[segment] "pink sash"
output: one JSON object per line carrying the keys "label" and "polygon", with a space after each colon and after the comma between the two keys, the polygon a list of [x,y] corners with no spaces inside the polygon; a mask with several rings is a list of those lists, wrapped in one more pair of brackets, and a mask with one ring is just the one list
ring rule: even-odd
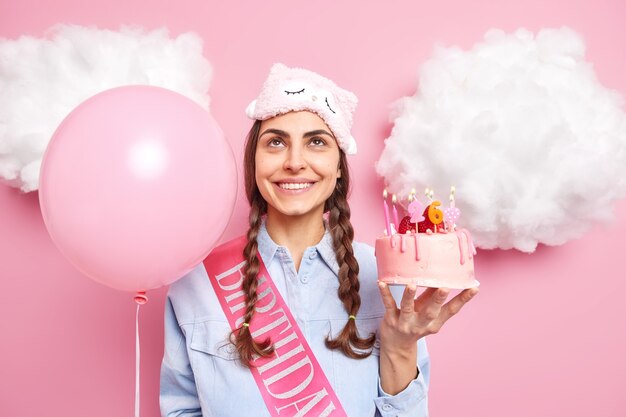
{"label": "pink sash", "polygon": [[[259,255],[260,266],[257,291],[258,300],[255,306],[255,313],[249,327],[254,339],[264,339],[269,336],[274,344],[275,352],[271,358],[255,358],[251,371],[271,416],[289,417],[318,416],[332,416],[343,417],[347,416],[327,379],[291,313],[274,284]],[[214,250],[203,262],[214,290],[233,331],[241,327],[245,310],[245,298],[241,286],[243,278],[242,268],[246,264],[242,253],[246,243],[246,237],[242,236],[224,244]]]}

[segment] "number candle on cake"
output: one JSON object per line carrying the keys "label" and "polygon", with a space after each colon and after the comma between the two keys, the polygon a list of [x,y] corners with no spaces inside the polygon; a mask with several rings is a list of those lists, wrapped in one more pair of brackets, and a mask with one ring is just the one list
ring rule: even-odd
{"label": "number candle on cake", "polygon": [[[386,204],[387,191],[383,194],[385,202],[386,212],[387,235],[376,239],[375,250],[379,279],[389,284],[407,285],[412,284],[425,287],[442,287],[458,289],[469,288],[480,285],[474,276],[474,265],[473,258],[476,253],[469,231],[462,228],[457,228],[456,223],[460,215],[460,210],[454,206],[454,187],[451,188],[450,206],[441,211],[441,202],[433,199],[434,193],[432,189],[426,188],[427,204],[425,208],[415,197],[414,189],[409,195],[408,214],[397,224],[397,231],[390,231],[388,208]],[[396,210],[396,199],[392,200],[394,210]]]}

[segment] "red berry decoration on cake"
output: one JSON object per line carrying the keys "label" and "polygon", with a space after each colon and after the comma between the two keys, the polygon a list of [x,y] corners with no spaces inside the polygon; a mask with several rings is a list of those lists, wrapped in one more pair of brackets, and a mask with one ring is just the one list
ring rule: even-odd
{"label": "red berry decoration on cake", "polygon": [[431,232],[434,231],[434,223],[432,223],[428,217],[428,213],[430,206],[427,206],[423,213],[424,220],[418,223],[417,226],[418,233],[427,233],[427,230],[431,230]]}
{"label": "red berry decoration on cake", "polygon": [[405,216],[400,222],[400,224],[398,228],[398,233],[402,234],[406,234],[409,231],[416,232],[416,224],[411,222],[411,217],[409,216]]}

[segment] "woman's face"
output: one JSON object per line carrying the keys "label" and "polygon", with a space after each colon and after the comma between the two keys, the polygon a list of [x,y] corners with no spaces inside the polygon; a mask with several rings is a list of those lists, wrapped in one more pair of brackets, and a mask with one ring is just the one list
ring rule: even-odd
{"label": "woman's face", "polygon": [[261,125],[256,151],[255,161],[256,167],[255,176],[257,185],[262,196],[268,205],[268,215],[304,216],[305,215],[322,216],[325,202],[333,193],[337,180],[341,175],[339,168],[340,150],[330,130],[322,119],[314,113],[306,111],[291,112],[263,121]]}

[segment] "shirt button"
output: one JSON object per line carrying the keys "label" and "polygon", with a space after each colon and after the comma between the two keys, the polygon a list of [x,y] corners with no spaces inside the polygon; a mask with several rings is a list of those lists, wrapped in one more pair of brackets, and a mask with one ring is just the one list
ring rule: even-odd
{"label": "shirt button", "polygon": [[383,411],[390,411],[394,409],[395,408],[391,405],[387,403],[383,404],[382,407]]}
{"label": "shirt button", "polygon": [[309,279],[307,275],[305,275],[300,278],[301,283],[306,284],[308,283]]}
{"label": "shirt button", "polygon": [[317,252],[316,251],[312,252],[309,256],[309,259],[313,259],[317,256]]}

